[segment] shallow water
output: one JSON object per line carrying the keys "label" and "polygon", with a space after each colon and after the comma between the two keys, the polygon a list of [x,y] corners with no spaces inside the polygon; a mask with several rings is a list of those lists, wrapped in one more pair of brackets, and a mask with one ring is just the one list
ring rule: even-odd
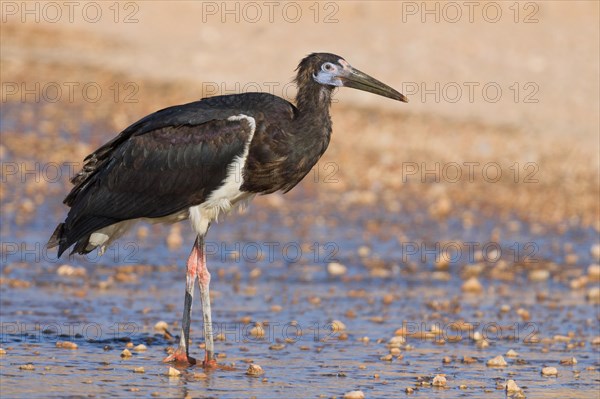
{"label": "shallow water", "polygon": [[[212,227],[207,244],[209,266],[212,272],[214,334],[223,333],[226,340],[215,342],[220,364],[232,367],[207,372],[206,380],[192,377],[199,367],[182,369],[182,377],[166,377],[165,349],[177,343],[152,328],[160,319],[169,323],[169,331],[177,336],[183,296],[184,261],[193,238],[187,224],[182,224],[183,246],[170,250],[163,240],[170,228],[150,225],[147,239],[138,239],[134,231],[114,244],[101,259],[93,255],[56,261],[54,252],[38,249],[58,219],[53,210],[61,197],[48,198],[31,224],[18,226],[20,235],[3,235],[2,306],[2,347],[8,352],[0,358],[3,396],[89,396],[146,397],[153,393],[162,397],[320,397],[342,396],[347,391],[360,389],[370,397],[402,396],[406,387],[416,388],[413,397],[480,397],[488,391],[498,398],[505,393],[496,386],[513,377],[528,397],[594,397],[599,384],[598,348],[590,344],[598,332],[597,306],[585,300],[585,291],[570,291],[562,280],[562,275],[577,275],[592,261],[589,249],[596,237],[592,230],[570,229],[560,236],[546,230],[543,235],[533,234],[523,222],[519,231],[508,232],[503,222],[490,220],[468,228],[452,218],[442,223],[427,219],[426,214],[391,214],[371,208],[357,208],[342,212],[314,204],[313,211],[321,215],[307,221],[301,214],[308,200],[301,188],[284,210],[272,209],[262,200],[247,213]],[[488,258],[480,278],[485,290],[482,294],[461,292],[461,267],[470,263],[467,254],[434,274],[435,244],[424,237],[439,237],[437,243],[479,242],[483,246],[495,227],[507,238],[495,243],[515,275],[512,282],[486,276],[499,263]],[[578,264],[554,268],[550,279],[532,284],[526,277],[527,264],[508,263],[512,242],[537,244],[531,262],[564,264],[560,242],[572,236]],[[439,331],[432,340],[408,336],[400,357],[389,361],[379,359],[389,352],[386,343],[402,325],[411,332]],[[192,356],[201,357],[202,328],[197,295],[192,324]],[[518,358],[505,357],[509,365],[501,368],[486,367],[486,361],[511,349],[518,351]],[[125,360],[119,356],[127,342],[147,344],[148,350]],[[57,267],[64,264],[85,268],[85,275],[78,277],[58,276]],[[436,374],[446,374],[448,387],[415,386],[422,381],[430,381]],[[327,274],[327,264],[335,260],[348,267],[346,274],[337,277]],[[265,375],[255,378],[245,375],[248,360],[263,366]],[[265,339],[254,339],[249,332],[256,321],[265,323]],[[478,330],[489,341],[489,348],[478,349],[472,336]],[[541,377],[540,370],[548,364],[559,368],[559,377]],[[408,241],[400,242],[393,230],[412,226]],[[475,324],[473,330],[457,331],[451,327],[462,320]],[[56,341],[73,341],[79,346],[77,350],[56,348]],[[331,320],[340,320],[348,327],[344,332],[331,331]],[[515,311],[522,307],[530,312],[530,320],[523,320]],[[570,347],[552,337],[570,334]],[[575,357],[577,365],[560,366],[561,359]],[[377,219],[382,227],[369,231],[368,223]],[[412,243],[429,243],[416,253]],[[20,370],[19,366],[32,363],[35,370]],[[466,356],[478,360],[466,365],[461,360]],[[534,335],[542,339],[542,343],[527,343]],[[144,366],[145,374],[133,373],[133,368]],[[11,244],[25,245],[16,250]],[[279,342],[284,348],[272,349]]]}

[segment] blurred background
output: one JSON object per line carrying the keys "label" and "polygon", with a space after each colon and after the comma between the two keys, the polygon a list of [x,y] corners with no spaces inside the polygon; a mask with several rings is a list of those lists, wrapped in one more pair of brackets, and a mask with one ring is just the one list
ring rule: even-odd
{"label": "blurred background", "polygon": [[[481,397],[486,390],[501,390],[511,377],[532,397],[592,397],[598,388],[600,216],[599,210],[600,42],[600,3],[587,1],[363,2],[262,2],[162,1],[84,2],[2,1],[0,30],[2,203],[0,298],[2,324],[0,360],[2,392],[9,395],[71,392],[133,396],[190,396],[332,397],[357,388],[374,398],[410,388],[423,397],[431,396],[433,377],[444,374],[447,387],[435,395]],[[336,92],[332,112],[334,131],[330,149],[303,182],[290,193],[256,198],[247,212],[214,225],[208,238],[209,267],[213,271],[213,308],[221,363],[232,365],[233,371],[199,376],[199,370],[188,370],[176,381],[165,376],[160,360],[173,341],[154,325],[163,320],[176,335],[182,308],[184,261],[194,239],[187,222],[171,226],[139,225],[104,254],[58,259],[44,244],[68,210],[62,202],[85,156],[141,117],[165,107],[219,94],[264,90],[294,102],[294,68],[307,53],[324,51],[338,54],[354,66],[404,93],[411,101],[405,105],[347,88]],[[200,354],[203,340],[198,310],[192,324],[193,353]],[[264,380],[245,376],[246,362],[260,363],[266,371]],[[148,349],[122,361],[119,355],[127,343],[147,345]],[[488,361],[498,355],[506,356],[507,366],[489,368]],[[76,351],[55,347],[58,340],[77,343]],[[249,331],[254,326],[272,332],[259,339]],[[558,367],[558,376],[542,376],[542,368]],[[344,329],[332,329],[331,321],[341,321]],[[131,374],[142,365],[146,373]]]}

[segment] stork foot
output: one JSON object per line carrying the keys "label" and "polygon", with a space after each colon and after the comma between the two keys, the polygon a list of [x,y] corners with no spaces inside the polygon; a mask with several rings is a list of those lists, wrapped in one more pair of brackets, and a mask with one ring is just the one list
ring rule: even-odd
{"label": "stork foot", "polygon": [[163,359],[163,362],[166,363],[173,362],[177,364],[194,365],[196,364],[196,359],[192,357],[187,355],[184,350],[180,350],[179,347],[175,352]]}
{"label": "stork foot", "polygon": [[207,351],[205,354],[205,358],[202,363],[203,368],[208,369],[216,368],[219,366],[218,365],[215,359],[211,356],[210,357]]}
{"label": "stork foot", "polygon": [[217,361],[213,359],[208,361],[204,360],[202,363],[202,367],[206,369],[213,369],[218,367]]}

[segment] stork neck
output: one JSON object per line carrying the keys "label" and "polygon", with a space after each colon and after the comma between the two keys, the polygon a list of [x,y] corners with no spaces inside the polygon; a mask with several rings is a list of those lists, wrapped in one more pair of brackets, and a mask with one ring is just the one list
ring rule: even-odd
{"label": "stork neck", "polygon": [[333,88],[315,83],[311,82],[310,84],[302,85],[299,87],[296,99],[297,108],[299,109],[300,118],[308,118],[314,121],[318,120],[318,116],[325,116],[327,121],[329,121],[329,110],[331,103],[331,99]]}

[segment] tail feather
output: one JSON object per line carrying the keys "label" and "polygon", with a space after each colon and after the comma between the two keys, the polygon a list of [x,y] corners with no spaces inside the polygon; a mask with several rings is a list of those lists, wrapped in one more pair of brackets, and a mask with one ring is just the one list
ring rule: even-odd
{"label": "tail feather", "polygon": [[58,252],[58,259],[62,254],[68,247],[67,239],[65,229],[65,223],[60,223],[55,229],[46,246],[48,249],[53,248],[57,246],[59,247]]}

